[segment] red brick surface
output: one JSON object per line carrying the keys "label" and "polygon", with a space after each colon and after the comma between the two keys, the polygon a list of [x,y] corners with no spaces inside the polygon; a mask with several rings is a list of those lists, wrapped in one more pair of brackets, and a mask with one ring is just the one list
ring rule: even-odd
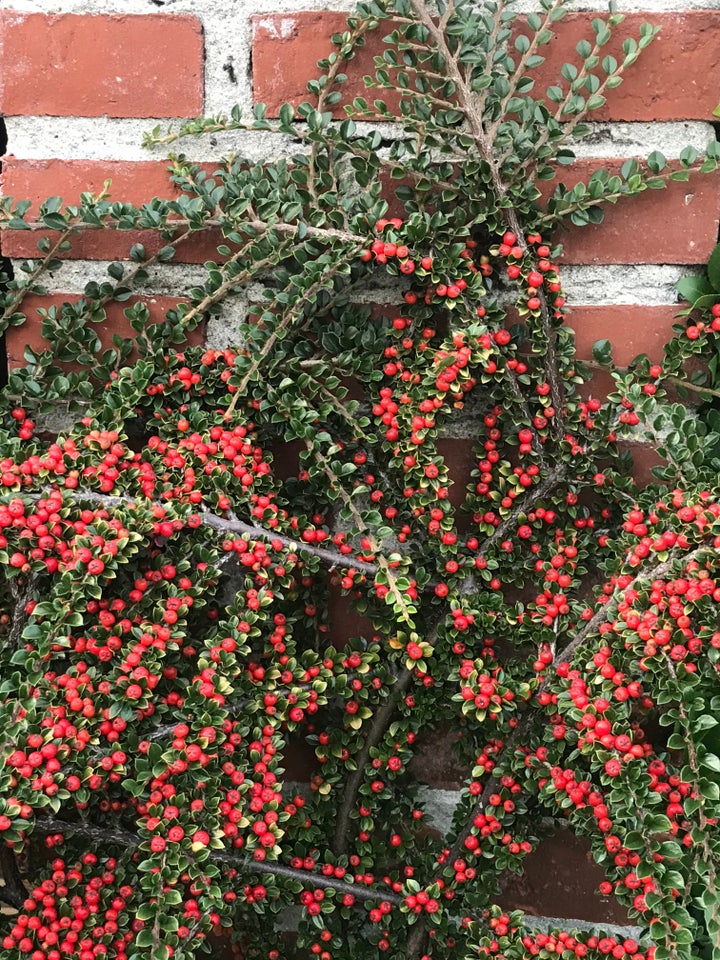
{"label": "red brick surface", "polygon": [[[689,182],[670,182],[664,190],[647,190],[640,194],[602,205],[604,216],[602,223],[578,227],[567,225],[557,230],[552,240],[563,245],[562,263],[582,265],[654,263],[693,264],[706,263],[717,241],[718,221],[720,217],[720,171],[709,174],[693,173]],[[619,172],[625,159],[612,160],[587,158],[560,168],[555,180],[543,182],[540,186],[545,197],[549,197],[560,182],[569,189],[582,180],[587,182],[595,170],[605,168],[612,176]],[[399,186],[407,186],[408,182],[385,176],[384,195],[389,204],[390,215],[403,215],[402,207],[396,199],[395,192]]]}
{"label": "red brick surface", "polygon": [[0,55],[3,63],[0,84],[0,110],[6,115],[96,116],[123,117],[161,117],[192,116],[202,111],[204,55],[201,23],[193,16],[151,14],[135,15],[58,15],[28,14],[0,11]]}
{"label": "red brick surface", "polygon": [[33,201],[32,213],[49,196],[60,195],[67,204],[78,203],[82,192],[100,193],[106,180],[112,180],[108,199],[140,205],[155,197],[172,198],[178,194],[169,178],[167,162],[154,160],[134,162],[105,160],[60,160],[56,159],[20,160],[11,155],[4,159],[0,184],[3,194]]}
{"label": "red brick surface", "polygon": [[[179,193],[169,178],[166,161],[141,161],[137,162],[76,160],[19,160],[11,156],[4,160],[0,184],[3,194],[33,201],[29,221],[40,203],[50,196],[60,195],[65,204],[78,204],[81,192],[101,193],[105,180],[111,179],[110,199],[140,205],[156,197],[171,199]],[[143,243],[151,254],[166,242],[151,232],[91,230],[74,237],[70,257],[92,259],[125,259],[133,243]],[[194,237],[179,248],[176,259],[180,262],[198,263],[217,258],[216,246],[222,241],[218,231],[208,231]],[[27,231],[4,231],[0,237],[2,254],[12,257],[37,257],[37,242],[42,233]]]}
{"label": "red brick surface", "polygon": [[503,881],[499,902],[505,910],[519,910],[531,914],[591,921],[597,923],[626,924],[631,922],[625,909],[612,897],[600,897],[596,890],[605,877],[604,869],[594,862],[589,841],[562,828],[553,836],[541,841],[524,863],[522,875],[507,874]]}
{"label": "red brick surface", "polygon": [[[565,246],[564,262],[578,264],[641,263],[701,263],[707,260],[717,240],[717,226],[720,215],[720,173],[708,175],[695,174],[689,183],[673,182],[663,191],[649,191],[618,203],[604,205],[605,217],[603,224],[563,229],[554,238]],[[31,199],[36,208],[47,196],[60,195],[66,203],[77,203],[82,191],[101,192],[105,179],[111,179],[110,198],[140,205],[157,196],[171,199],[178,192],[170,182],[166,162],[160,161],[19,160],[11,156],[5,160],[0,181],[2,192],[18,199]],[[92,259],[122,259],[133,242],[144,242],[151,249],[153,239],[136,235],[93,232],[74,241],[74,256]],[[570,187],[602,166],[615,174],[623,160],[607,162],[589,159],[579,161],[561,170],[557,180]],[[184,245],[177,258],[185,262],[202,262],[215,254],[219,236],[203,234]],[[24,232],[10,232],[3,235],[2,248],[6,256],[36,256],[37,236]],[[398,181],[388,181],[387,187],[389,200]],[[554,188],[554,180],[545,187],[548,194]]]}
{"label": "red brick surface", "polygon": [[[26,313],[27,321],[21,326],[8,328],[6,335],[6,345],[9,368],[13,368],[24,364],[23,355],[26,346],[30,346],[35,352],[40,352],[47,348],[48,343],[42,336],[41,329],[43,321],[38,312],[38,307],[47,310],[54,306],[58,308],[65,302],[75,303],[80,299],[80,295],[58,293],[45,296],[28,295],[24,300],[21,309]],[[182,298],[163,296],[134,296],[124,303],[111,303],[106,306],[107,319],[105,323],[89,324],[99,337],[104,348],[112,347],[112,336],[117,334],[127,339],[134,340],[136,335],[124,314],[125,310],[141,300],[146,304],[149,310],[152,322],[158,322],[164,319],[167,311],[183,302]],[[204,339],[204,330],[201,325],[188,335],[188,344],[201,344]]]}
{"label": "red brick surface", "polygon": [[[620,87],[610,91],[606,107],[594,114],[595,118],[621,121],[709,119],[720,98],[720,10],[695,10],[682,13],[630,13],[602,52],[620,58],[622,40],[628,36],[639,37],[640,24],[647,22],[661,26],[660,36],[645,50]],[[331,51],[330,35],[346,28],[344,13],[312,12],[264,14],[254,17],[253,66],[254,95],[257,102],[265,102],[274,114],[285,100],[296,103],[308,98],[304,85],[309,77],[320,75],[315,63]],[[575,45],[582,39],[594,40],[591,24],[597,13],[579,13],[567,16],[554,27],[555,41],[541,51],[548,59],[534,73],[536,95],[541,95],[548,85],[557,83],[563,61],[578,62]],[[370,36],[366,47],[348,67],[349,82],[344,87],[346,98],[362,96],[371,101],[383,91],[366,91],[361,77],[373,69],[372,57],[383,51],[382,37],[388,30],[379,30]]]}
{"label": "red brick surface", "polygon": [[579,304],[572,307],[566,323],[575,330],[578,355],[581,359],[592,359],[592,345],[599,339],[609,339],[613,347],[613,358],[618,365],[625,366],[637,355],[645,353],[655,362],[662,358],[664,344],[670,339],[675,316],[682,309],[680,305],[660,305],[650,306],[630,304],[607,305]]}
{"label": "red brick surface", "polygon": [[[717,242],[718,220],[720,216],[720,173],[694,174],[688,182],[670,182],[664,190],[648,190],[638,195],[620,200],[617,204],[603,203],[604,218],[601,224],[578,227],[569,226],[558,231],[554,239],[564,245],[563,262],[577,264],[659,263],[694,264],[706,262]],[[546,188],[549,193],[558,182],[570,187],[583,180],[587,181],[595,170],[602,167],[612,175],[618,174],[624,160],[607,161],[583,158],[560,170],[555,181],[551,181]]]}
{"label": "red brick surface", "polygon": [[[621,85],[608,93],[606,106],[592,115],[594,119],[625,121],[664,121],[694,119],[709,120],[720,96],[720,10],[697,10],[667,13],[640,11],[627,14],[623,23],[614,30],[612,41],[602,48],[601,56],[614,55],[619,62],[622,58],[622,41],[627,37],[639,38],[641,25],[647,22],[660,27],[660,34],[641,54],[636,64],[629,68]],[[580,13],[567,16],[554,27],[555,39],[547,48],[547,60],[535,73],[536,91],[558,82],[560,68],[566,59],[577,64],[576,44],[583,39],[595,42],[591,22],[598,13]]]}

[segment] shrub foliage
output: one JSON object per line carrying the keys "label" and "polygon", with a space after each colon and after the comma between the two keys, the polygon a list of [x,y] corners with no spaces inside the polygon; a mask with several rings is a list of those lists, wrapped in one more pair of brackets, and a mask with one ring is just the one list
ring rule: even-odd
{"label": "shrub foliage", "polygon": [[[301,105],[204,119],[148,136],[154,144],[234,130],[276,132],[280,160],[264,163],[229,155],[212,172],[175,154],[170,170],[178,197],[137,206],[86,193],[75,207],[51,197],[34,215],[26,202],[1,201],[3,228],[39,231],[38,258],[21,266],[1,297],[5,325],[34,321],[45,275],[61,269],[76,236],[94,229],[144,231],[147,238],[74,301],[39,310],[48,347],[12,371],[1,405],[2,749],[0,784],[4,917],[2,954],[7,960],[188,959],[209,952],[213,931],[228,927],[242,956],[335,958],[598,957],[668,960],[720,956],[718,906],[720,505],[700,422],[666,397],[690,358],[712,356],[720,330],[710,299],[683,321],[662,365],[641,356],[606,393],[576,356],[558,264],[560,226],[599,223],[603,204],[716,167],[717,145],[669,164],[658,154],[572,187],[537,188],[573,159],[572,144],[656,32],[649,24],[615,56],[605,53],[623,18],[614,12],[599,18],[552,86],[537,83],[563,0],[541,0],[538,14],[516,15],[506,2],[375,0],[360,5]],[[606,876],[600,892],[617,898],[646,931],[641,942],[563,932],[535,933],[495,905],[500,880],[560,825],[586,838]],[[189,241],[204,237],[217,243],[217,258],[160,322],[134,294]],[[431,822],[421,753],[429,735],[443,737],[467,775],[448,828]],[[669,462],[659,482],[638,490],[620,440],[643,430],[661,434]],[[345,81],[363,45],[384,36],[364,98],[344,98]],[[191,330],[224,318],[237,325],[232,349],[186,345]],[[446,460],[448,434],[473,447],[472,476],[451,477]],[[99,339],[108,306],[124,302],[135,338]],[[315,764],[309,784],[293,783],[283,769],[309,743]],[[609,361],[609,345],[598,344],[595,365]],[[351,609],[357,636],[343,628]]]}

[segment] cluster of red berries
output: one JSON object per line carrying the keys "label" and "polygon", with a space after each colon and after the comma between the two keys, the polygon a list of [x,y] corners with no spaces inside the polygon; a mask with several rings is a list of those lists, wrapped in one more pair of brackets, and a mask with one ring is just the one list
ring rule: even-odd
{"label": "cluster of red berries", "polygon": [[704,320],[693,321],[689,322],[684,332],[685,336],[692,341],[696,341],[709,332],[720,332],[720,304],[714,304],[711,308],[711,314],[712,318],[709,324],[706,324]]}
{"label": "cluster of red berries", "polygon": [[[527,235],[527,249],[522,245],[515,233],[508,231],[504,235],[500,244],[495,248],[491,249],[491,253],[505,259],[507,264],[505,271],[508,278],[513,281],[524,280],[527,285],[519,306],[521,314],[528,311],[538,315],[543,305],[542,298],[547,295],[552,297],[551,304],[555,318],[562,318],[565,302],[559,277],[557,265],[550,260],[551,252],[550,247],[542,241],[540,234],[532,233]],[[536,264],[528,270],[527,263],[530,256],[537,259]]]}
{"label": "cluster of red berries", "polygon": [[52,873],[32,890],[8,935],[2,939],[3,950],[16,951],[30,960],[63,960],[66,956],[80,960],[97,960],[111,955],[121,960],[131,953],[135,933],[145,925],[140,920],[123,929],[120,924],[136,906],[134,889],[126,884],[118,885],[116,881],[117,861],[112,858],[105,860],[101,872],[97,872],[98,859],[94,853],[86,853],[78,863],[70,865],[59,857],[52,862]]}
{"label": "cluster of red berries", "polygon": [[[611,957],[615,960],[654,960],[655,948],[651,946],[642,951],[634,939],[629,938],[589,936],[574,935],[564,932],[559,934],[545,933],[537,933],[533,935],[527,935],[522,938],[522,944],[532,957],[547,954],[571,954],[579,958],[586,957],[591,951],[603,956]],[[496,953],[496,950],[489,950],[490,954]]]}

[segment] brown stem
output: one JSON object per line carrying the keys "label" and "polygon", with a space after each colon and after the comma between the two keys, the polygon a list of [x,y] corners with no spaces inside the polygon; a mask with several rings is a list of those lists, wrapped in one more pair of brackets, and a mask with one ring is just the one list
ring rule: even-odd
{"label": "brown stem", "polygon": [[32,599],[37,579],[34,574],[30,574],[20,586],[17,580],[10,580],[10,588],[15,602],[11,625],[6,642],[8,648],[12,650],[18,645],[30,615],[26,612],[27,603]]}
{"label": "brown stem", "polygon": [[[321,228],[304,225],[305,236],[316,239],[325,240],[337,239],[349,244],[363,246],[367,241],[368,237],[347,231],[334,228]],[[271,223],[256,219],[251,221],[247,224],[258,233],[265,233],[271,230],[281,234],[287,234],[296,235],[298,231],[298,224],[281,222]]]}
{"label": "brown stem", "polygon": [[543,480],[532,489],[528,489],[526,496],[518,498],[515,506],[508,516],[482,544],[475,556],[484,558],[492,545],[506,536],[509,531],[513,529],[519,516],[531,510],[535,503],[551,491],[556,484],[561,480],[567,469],[566,464],[560,464]]}
{"label": "brown stem", "polygon": [[[297,541],[280,533],[262,528],[238,519],[227,519],[208,512],[200,512],[199,516],[201,524],[222,533],[246,534],[255,539],[267,542],[278,541],[293,552],[306,553],[317,557],[332,570],[336,568],[346,569],[360,563],[362,572],[374,574],[378,571],[380,565],[362,560],[355,557],[322,547]],[[71,494],[73,499],[87,501],[110,507],[115,506],[128,506],[137,502],[133,497],[108,495],[76,487]],[[162,505],[155,501],[148,501],[148,505]],[[167,505],[162,504],[166,510]]]}
{"label": "brown stem", "polygon": [[[720,390],[718,390],[690,382],[683,378],[673,375],[661,376],[661,379],[665,382],[672,383],[681,388],[694,392],[720,398]],[[581,360],[582,364],[592,369],[601,370],[615,369],[619,372],[624,372],[628,370],[628,367],[612,365],[612,369],[606,364],[602,364],[592,360]]]}
{"label": "brown stem", "polygon": [[[269,255],[258,261],[252,263],[252,267],[223,281],[217,289],[208,294],[186,313],[182,319],[184,324],[202,314],[212,306],[225,298],[229,291],[254,277],[263,269],[277,263],[278,259],[286,252],[282,247],[272,251]],[[222,265],[221,270],[226,271],[228,266],[236,263],[247,257],[257,238],[253,238],[237,251]],[[289,249],[292,244],[288,244]]]}
{"label": "brown stem", "polygon": [[[370,887],[360,884],[354,884],[307,870],[297,869],[272,861],[255,861],[252,857],[239,855],[227,850],[210,850],[209,860],[226,864],[238,869],[244,869],[250,873],[279,876],[300,881],[312,887],[334,890],[344,895],[349,894],[359,901],[386,900],[395,905],[402,903],[402,898],[387,888]],[[119,827],[99,827],[85,821],[75,822],[42,818],[35,822],[34,829],[44,834],[60,833],[64,835],[81,834],[83,838],[97,842],[113,844],[126,848],[136,848],[142,842],[140,837],[132,831]]]}
{"label": "brown stem", "polygon": [[[160,256],[161,248],[156,253],[146,260],[139,262],[125,275],[116,284],[113,291],[96,300],[88,299],[84,311],[78,317],[86,317],[90,314],[91,309],[102,308],[115,299],[115,291],[118,286],[132,286],[138,274],[155,264]],[[169,240],[165,247],[177,247],[193,234],[200,232],[196,229],[188,228],[179,236]]]}
{"label": "brown stem", "polygon": [[[507,0],[496,0],[496,7],[493,19],[493,24],[489,38],[483,71],[483,75],[487,75],[491,72],[493,64],[493,55],[497,48],[497,41],[499,33],[503,23],[502,15],[506,7]],[[489,86],[478,95],[478,108],[482,113],[484,111],[488,95],[491,88]]]}
{"label": "brown stem", "polygon": [[[492,129],[486,127],[482,111],[466,77],[460,69],[449,48],[444,33],[435,22],[426,5],[426,0],[410,0],[418,19],[428,30],[445,62],[448,75],[457,87],[459,104],[465,115],[480,157],[488,163],[492,184],[498,200],[502,200],[508,192],[508,187],[503,181],[500,170],[500,160],[494,153],[494,137]],[[551,394],[556,413],[553,419],[553,431],[559,439],[565,435],[564,410],[564,395],[554,342],[555,338],[549,309],[544,295],[540,293],[542,325],[548,346],[545,361],[546,375],[551,388]],[[518,243],[525,254],[529,252],[524,230],[515,207],[511,206],[502,211],[509,229],[516,234]]]}
{"label": "brown stem", "polygon": [[[522,56],[512,76],[512,81],[508,92],[501,102],[498,112],[498,118],[489,128],[489,135],[493,140],[496,136],[499,126],[507,117],[507,108],[510,101],[517,93],[518,83],[524,78],[527,61],[536,53],[538,46],[538,36],[551,25],[553,13],[564,4],[564,0],[556,0],[547,11],[538,31],[534,31],[533,38],[528,48]],[[491,45],[490,50],[495,49]]]}
{"label": "brown stem", "polygon": [[27,898],[28,892],[19,870],[13,849],[3,842],[0,845],[0,873],[4,882],[0,887],[0,901],[5,902],[19,911],[22,907],[24,902]]}
{"label": "brown stem", "polygon": [[361,515],[351,497],[339,483],[339,479],[322,453],[313,447],[310,441],[306,440],[306,447],[322,467],[330,483],[331,489],[337,490],[340,497],[352,515],[359,531],[369,540],[371,552],[376,556],[378,570],[383,573],[387,581],[388,595],[392,597],[399,614],[410,632],[415,630],[415,626],[412,612],[403,593],[399,589],[393,568],[381,552],[378,544]]}
{"label": "brown stem", "polygon": [[[270,133],[289,136],[291,135],[280,129],[279,125],[275,127],[265,128],[258,127],[255,122],[235,121],[229,118],[217,118],[215,122],[208,123],[200,129],[195,130],[189,129],[189,125],[181,126],[177,131],[169,132],[163,136],[156,136],[152,134],[145,134],[143,146],[165,145],[173,143],[185,137],[209,135],[214,133],[235,131],[252,132],[258,132],[261,128],[263,133]],[[298,128],[297,132],[293,131],[293,139],[300,139],[306,135],[302,130]]]}
{"label": "brown stem", "polygon": [[[317,111],[322,115],[326,106],[327,99],[337,83],[337,79],[345,62],[352,57],[359,43],[370,28],[370,19],[358,19],[357,25],[351,32],[349,43],[350,49],[349,54],[342,55],[337,51],[334,61],[330,64],[317,100]],[[313,197],[317,200],[316,182],[317,178],[317,163],[319,152],[323,145],[323,140],[313,140],[308,159],[308,177],[307,182]]]}
{"label": "brown stem", "polygon": [[709,395],[713,397],[720,398],[720,390],[710,388],[695,384],[692,383],[682,378],[674,376],[670,376],[663,378],[668,382],[672,383],[682,388],[701,394]]}
{"label": "brown stem", "polygon": [[251,380],[259,371],[263,362],[274,347],[281,334],[292,325],[293,321],[299,316],[304,305],[327,284],[329,280],[338,274],[354,256],[365,242],[363,237],[361,243],[349,248],[334,266],[329,269],[294,302],[292,308],[285,313],[275,329],[270,335],[259,351],[253,358],[252,362],[236,389],[232,399],[225,412],[224,419],[229,420],[237,406],[238,401],[243,398],[248,385]]}
{"label": "brown stem", "polygon": [[344,786],[343,799],[338,811],[335,831],[332,846],[334,853],[339,856],[347,852],[350,817],[355,805],[359,789],[365,775],[365,770],[372,748],[378,745],[388,729],[397,705],[397,695],[404,695],[409,688],[413,678],[413,671],[405,669],[399,676],[384,704],[376,712],[364,743],[355,759],[356,767]]}
{"label": "brown stem", "polygon": [[23,285],[15,293],[11,300],[6,304],[0,317],[0,326],[11,317],[13,313],[20,305],[25,297],[30,291],[33,284],[44,272],[48,263],[55,257],[63,243],[77,231],[74,224],[62,231],[49,251],[32,271],[24,280]]}
{"label": "brown stem", "polygon": [[424,948],[428,933],[427,929],[424,923],[420,920],[410,934],[408,938],[406,957],[410,960],[422,952]]}
{"label": "brown stem", "polygon": [[[120,227],[118,223],[108,218],[98,223],[73,222],[70,232],[74,234],[89,231],[125,231],[126,227]],[[156,228],[157,231],[174,231],[189,227],[197,223],[197,221],[179,217],[164,221],[161,226]],[[23,232],[38,232],[42,231],[53,232],[41,221],[24,222]],[[222,227],[227,221],[212,218],[204,221],[201,227],[195,226],[193,233],[216,227]],[[11,229],[9,225],[9,219],[0,218],[0,231]]]}
{"label": "brown stem", "polygon": [[[635,195],[645,189],[645,184],[631,193],[626,186],[622,189],[606,193],[596,199],[590,200],[587,196],[578,201],[571,203],[566,203],[562,210],[554,213],[546,213],[537,223],[539,229],[551,229],[563,223],[571,213],[580,210],[585,210],[607,202],[614,203],[623,198]],[[672,175],[678,171],[683,169],[693,172],[700,172],[703,161],[699,160],[697,162],[686,166],[679,166],[675,164],[671,164],[666,172],[654,173],[641,170],[640,174],[643,178],[650,177],[654,180],[663,180],[666,185],[672,182]]]}
{"label": "brown stem", "polygon": [[[641,570],[626,587],[618,588],[606,603],[602,604],[591,619],[587,621],[570,642],[562,651],[559,658],[555,663],[569,662],[586,638],[594,632],[602,623],[607,621],[616,611],[621,598],[627,591],[635,589],[639,583],[663,577],[681,557],[674,555],[665,560],[651,565],[649,569]],[[706,549],[706,545],[701,545],[684,558],[686,563],[694,559]],[[538,689],[538,693],[546,690],[549,684],[549,677],[545,678]]]}

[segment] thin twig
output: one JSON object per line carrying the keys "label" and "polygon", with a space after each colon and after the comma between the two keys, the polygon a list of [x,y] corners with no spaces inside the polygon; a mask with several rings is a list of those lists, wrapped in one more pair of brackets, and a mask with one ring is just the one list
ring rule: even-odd
{"label": "thin twig", "polygon": [[405,668],[391,689],[389,695],[382,706],[376,711],[362,747],[354,759],[357,766],[344,785],[342,801],[338,810],[332,848],[338,857],[347,851],[350,817],[355,805],[360,787],[365,776],[365,767],[368,762],[371,750],[381,742],[390,724],[398,703],[397,697],[405,694],[411,685],[414,672]]}
{"label": "thin twig", "polygon": [[[222,533],[236,533],[269,543],[278,541],[287,549],[293,552],[304,553],[317,557],[331,569],[353,567],[359,563],[363,573],[375,574],[380,568],[379,564],[365,561],[358,557],[299,541],[273,530],[266,529],[235,518],[229,519],[202,510],[198,515],[201,524]],[[143,503],[141,499],[130,496],[102,494],[82,488],[76,488],[69,492],[73,500],[87,501],[108,507],[119,506],[130,506]],[[147,506],[161,506],[167,511],[167,504],[156,501],[148,500]]]}
{"label": "thin twig", "polygon": [[[299,881],[312,887],[333,890],[340,894],[353,896],[357,901],[386,900],[395,905],[402,903],[402,898],[388,888],[380,888],[351,883],[303,869],[296,869],[274,861],[256,861],[251,856],[235,854],[228,850],[210,850],[209,859],[251,873],[279,876]],[[101,843],[108,843],[127,848],[137,848],[143,840],[135,833],[122,827],[99,827],[86,821],[72,822],[49,818],[40,818],[35,821],[34,829],[44,834],[59,833],[65,835],[81,834],[85,838]]]}

